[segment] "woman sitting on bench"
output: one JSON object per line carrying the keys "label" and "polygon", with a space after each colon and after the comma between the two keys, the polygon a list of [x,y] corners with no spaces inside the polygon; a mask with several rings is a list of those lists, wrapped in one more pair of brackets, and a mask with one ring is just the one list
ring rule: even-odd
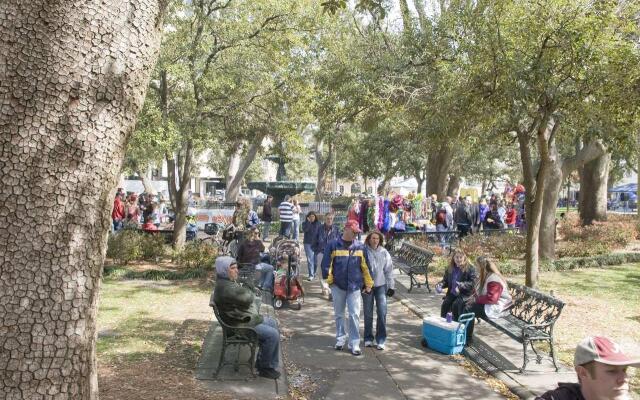
{"label": "woman sitting on bench", "polygon": [[[480,273],[480,278],[476,287],[475,294],[467,300],[467,306],[464,312],[473,312],[477,318],[488,319],[500,318],[503,314],[512,304],[512,299],[506,281],[502,276],[495,263],[490,260],[487,257],[481,256],[476,259],[476,264]],[[475,319],[472,319],[467,328],[467,344],[472,339]]]}
{"label": "woman sitting on bench", "polygon": [[443,300],[441,307],[441,317],[445,317],[448,312],[452,312],[453,320],[457,321],[459,317],[464,311],[467,301],[473,294],[477,278],[477,274],[474,266],[470,264],[465,253],[460,249],[456,249],[453,253],[449,266],[445,272],[443,279],[436,286],[436,292],[441,293],[442,289],[447,288],[447,293]]}
{"label": "woman sitting on bench", "polygon": [[241,284],[237,281],[238,275],[238,264],[234,258],[226,256],[217,257],[215,264],[217,278],[213,296],[213,301],[223,321],[230,326],[247,327],[253,327],[258,334],[259,348],[256,360],[256,367],[260,376],[272,379],[278,379],[281,373],[275,369],[279,366],[279,350],[280,336],[277,323],[273,318],[259,314],[255,301],[254,291],[250,284]]}

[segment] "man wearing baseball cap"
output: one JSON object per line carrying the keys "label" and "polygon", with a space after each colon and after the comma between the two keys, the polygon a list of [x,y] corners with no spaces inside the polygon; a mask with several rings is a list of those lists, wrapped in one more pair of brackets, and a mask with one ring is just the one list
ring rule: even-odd
{"label": "man wearing baseball cap", "polygon": [[[361,306],[361,290],[369,293],[374,284],[364,245],[356,240],[356,235],[360,230],[357,221],[348,221],[345,226],[342,237],[327,243],[321,265],[323,279],[327,280],[332,294],[336,329],[336,339],[335,350],[342,350],[346,342],[352,354],[356,356],[361,355],[359,329],[359,318]],[[345,306],[348,310],[348,319],[346,329],[344,320]]]}
{"label": "man wearing baseball cap", "polygon": [[630,399],[629,392],[629,386],[628,367],[640,367],[640,358],[633,359],[623,353],[619,345],[608,338],[600,336],[586,337],[578,344],[574,357],[574,363],[579,383],[559,383],[557,389],[547,392],[535,400],[619,400]]}

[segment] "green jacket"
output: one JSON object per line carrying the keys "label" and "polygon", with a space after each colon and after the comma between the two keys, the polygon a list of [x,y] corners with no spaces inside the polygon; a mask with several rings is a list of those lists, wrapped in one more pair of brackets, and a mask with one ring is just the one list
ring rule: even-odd
{"label": "green jacket", "polygon": [[258,311],[255,302],[255,297],[252,289],[248,286],[244,286],[237,282],[232,281],[227,278],[218,277],[216,283],[213,295],[213,301],[217,307],[221,317],[226,323],[232,326],[246,326],[253,327],[263,322],[263,318]]}

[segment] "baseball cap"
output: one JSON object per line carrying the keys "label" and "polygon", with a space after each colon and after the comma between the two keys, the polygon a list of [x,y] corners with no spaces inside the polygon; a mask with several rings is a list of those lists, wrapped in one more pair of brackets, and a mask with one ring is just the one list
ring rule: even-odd
{"label": "baseball cap", "polygon": [[345,225],[345,229],[348,228],[352,230],[353,232],[357,233],[361,232],[358,222],[353,220],[349,220]]}
{"label": "baseball cap", "polygon": [[624,354],[619,344],[615,343],[611,339],[601,336],[594,336],[583,339],[577,346],[574,358],[574,366],[583,365],[592,361],[596,361],[607,365],[640,367],[640,358],[631,359],[628,355]]}

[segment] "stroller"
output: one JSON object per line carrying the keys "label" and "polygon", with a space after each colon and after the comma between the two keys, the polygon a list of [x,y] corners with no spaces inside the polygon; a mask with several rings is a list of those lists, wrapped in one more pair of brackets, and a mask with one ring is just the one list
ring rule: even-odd
{"label": "stroller", "polygon": [[275,271],[275,275],[273,293],[273,304],[274,308],[281,309],[285,302],[291,303],[296,302],[298,306],[297,310],[300,310],[304,301],[304,290],[302,285],[299,280],[299,267],[300,253],[298,241],[276,238],[273,242],[269,252],[273,265],[278,266],[278,261],[282,262],[286,260],[286,269],[280,267]]}

